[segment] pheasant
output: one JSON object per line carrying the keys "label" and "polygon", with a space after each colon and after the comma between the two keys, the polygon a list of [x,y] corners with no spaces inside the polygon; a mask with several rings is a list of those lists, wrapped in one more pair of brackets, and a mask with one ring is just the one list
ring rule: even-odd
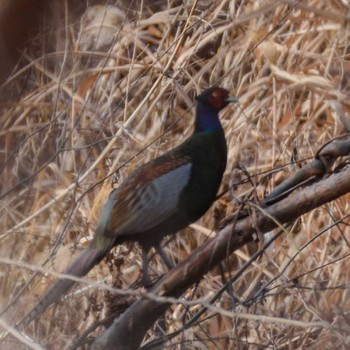
{"label": "pheasant", "polygon": [[[195,98],[197,102],[195,124],[194,131],[190,137],[178,146],[161,156],[142,165],[128,176],[119,187],[112,191],[102,210],[94,238],[89,246],[80,255],[65,273],[78,277],[85,276],[94,266],[100,262],[113,247],[127,241],[137,241],[142,248],[143,266],[143,282],[148,284],[148,261],[147,256],[150,248],[154,247],[161,257],[166,265],[170,269],[172,264],[160,247],[161,240],[166,236],[174,234],[200,218],[209,208],[215,200],[226,166],[227,156],[227,148],[224,132],[218,116],[219,112],[231,102],[237,102],[237,99],[229,95],[228,91],[219,87],[211,87]],[[74,285],[75,281],[67,279],[59,279],[49,290],[41,300],[24,319],[23,323],[29,323],[41,314],[62,295]]]}

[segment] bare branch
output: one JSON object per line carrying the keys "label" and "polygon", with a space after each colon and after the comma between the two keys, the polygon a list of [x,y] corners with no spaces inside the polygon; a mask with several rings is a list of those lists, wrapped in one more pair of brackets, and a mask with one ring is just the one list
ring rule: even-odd
{"label": "bare branch", "polygon": [[[247,217],[233,224],[227,226],[219,232],[215,238],[193,251],[191,255],[168,273],[149,291],[163,296],[179,296],[194,283],[200,280],[207,272],[230,254],[252,240],[254,232],[258,231],[265,233],[275,228],[280,224],[286,223],[296,219],[303,214],[343,195],[350,191],[350,168],[343,171],[289,196],[281,201],[256,213],[253,221],[251,217]],[[94,341],[93,349],[112,349],[127,350],[138,349],[146,332],[153,324],[166,310],[170,304],[159,303],[153,300],[138,300],[123,314],[115,320],[111,327]]]}

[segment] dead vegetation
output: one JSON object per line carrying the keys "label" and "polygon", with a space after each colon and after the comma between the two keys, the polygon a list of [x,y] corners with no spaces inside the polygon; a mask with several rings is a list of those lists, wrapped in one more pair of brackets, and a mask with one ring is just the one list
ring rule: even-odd
{"label": "dead vegetation", "polygon": [[[235,211],[243,198],[258,200],[312,157],[325,142],[344,133],[344,123],[334,108],[334,104],[346,114],[349,110],[348,14],[350,9],[346,1],[220,1],[165,4],[156,8],[131,9],[99,6],[90,7],[82,16],[66,22],[63,31],[44,33],[32,43],[34,49],[23,52],[22,65],[9,77],[2,90],[6,98],[1,111],[1,194],[0,198],[1,222],[1,327],[12,332],[12,326],[22,318],[55,277],[54,271],[61,272],[93,235],[99,208],[110,192],[134,168],[177,144],[190,134],[193,120],[194,94],[214,84],[227,88],[240,99],[240,105],[227,108],[220,116],[225,129],[229,151],[228,165],[222,190],[229,188],[200,222],[180,233],[166,247],[174,262],[180,261],[215,232],[220,221]],[[348,284],[350,271],[347,267],[349,254],[348,195],[306,214],[295,222],[245,272],[195,324],[164,344],[163,349],[307,349],[348,348],[349,297]],[[139,247],[132,245],[123,245],[115,248],[104,261],[87,276],[89,282],[80,285],[32,325],[20,331],[33,338],[37,348],[62,349],[70,346],[91,324],[127,307],[134,297],[114,294],[103,285],[128,291],[139,287],[141,260]],[[144,344],[180,329],[259,248],[259,244],[250,244],[235,253],[184,294],[183,298],[193,302],[186,305],[175,303],[148,333]],[[23,349],[25,340],[18,335],[3,339],[0,348]],[[156,256],[150,264],[155,278],[167,270]],[[91,336],[102,332],[101,326]]]}

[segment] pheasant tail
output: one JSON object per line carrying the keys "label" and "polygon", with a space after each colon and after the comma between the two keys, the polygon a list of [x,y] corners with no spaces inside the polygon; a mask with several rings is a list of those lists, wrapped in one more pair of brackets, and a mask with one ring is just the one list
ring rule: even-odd
{"label": "pheasant tail", "polygon": [[[34,320],[44,312],[50,305],[54,303],[76,283],[76,281],[69,279],[63,278],[58,281],[52,286],[41,300],[25,317],[21,323],[27,324]],[[92,268],[102,260],[106,253],[105,249],[98,249],[94,247],[88,247],[79,256],[65,273],[65,274],[70,275],[77,277],[82,277],[86,275]]]}

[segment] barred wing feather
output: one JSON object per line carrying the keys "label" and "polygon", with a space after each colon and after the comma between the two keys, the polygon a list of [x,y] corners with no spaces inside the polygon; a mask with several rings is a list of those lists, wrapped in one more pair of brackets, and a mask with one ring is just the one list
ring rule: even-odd
{"label": "barred wing feather", "polygon": [[[125,186],[122,185],[112,193],[104,208],[100,221],[109,218],[107,230],[108,234],[117,235],[130,235],[148,230],[164,221],[176,213],[181,193],[189,181],[191,173],[191,163],[188,162],[180,165],[168,172],[165,172],[149,181],[135,181],[136,186],[130,191],[133,182],[133,178],[126,182]],[[139,177],[143,176],[142,171],[136,175]]]}

